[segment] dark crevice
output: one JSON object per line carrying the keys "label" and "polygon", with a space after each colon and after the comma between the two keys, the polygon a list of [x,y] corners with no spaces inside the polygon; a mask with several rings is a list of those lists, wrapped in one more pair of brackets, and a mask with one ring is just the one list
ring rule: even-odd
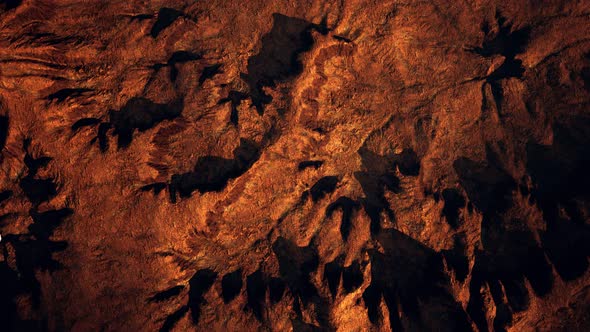
{"label": "dark crevice", "polygon": [[202,59],[202,55],[188,51],[183,50],[181,51],[176,51],[172,54],[167,63],[169,65],[174,65],[178,63],[184,63],[197,60]]}

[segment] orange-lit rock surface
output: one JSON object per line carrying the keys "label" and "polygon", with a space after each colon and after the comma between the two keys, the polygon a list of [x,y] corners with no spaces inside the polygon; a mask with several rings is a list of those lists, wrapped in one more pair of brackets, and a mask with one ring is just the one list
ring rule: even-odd
{"label": "orange-lit rock surface", "polygon": [[0,2],[0,330],[21,331],[590,331],[590,223],[590,1],[489,1],[477,0],[431,1],[313,0],[128,1],[9,0]]}

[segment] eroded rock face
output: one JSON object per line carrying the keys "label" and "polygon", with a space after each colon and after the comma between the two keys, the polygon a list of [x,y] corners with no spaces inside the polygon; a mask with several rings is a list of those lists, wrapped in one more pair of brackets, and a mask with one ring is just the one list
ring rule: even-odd
{"label": "eroded rock face", "polygon": [[465,1],[292,1],[126,1],[122,2],[25,0],[0,2],[0,322],[3,331],[115,330],[324,331],[590,331],[590,175],[590,4],[584,1]]}

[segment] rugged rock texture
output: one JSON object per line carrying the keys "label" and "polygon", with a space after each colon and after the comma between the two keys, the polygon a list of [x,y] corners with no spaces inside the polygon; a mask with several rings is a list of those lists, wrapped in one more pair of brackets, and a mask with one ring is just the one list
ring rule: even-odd
{"label": "rugged rock texture", "polygon": [[25,0],[0,1],[0,329],[18,331],[194,331],[590,331],[590,1],[479,0],[383,1],[364,0],[238,1],[114,1]]}

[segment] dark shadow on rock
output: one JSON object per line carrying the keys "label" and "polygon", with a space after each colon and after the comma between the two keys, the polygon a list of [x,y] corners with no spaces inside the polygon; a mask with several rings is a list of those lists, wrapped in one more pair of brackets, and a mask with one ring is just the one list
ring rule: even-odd
{"label": "dark shadow on rock", "polygon": [[590,168],[590,118],[585,116],[577,116],[559,123],[555,124],[553,144],[549,146],[534,144],[527,144],[527,170],[530,174],[533,185],[531,196],[543,213],[543,217],[547,226],[541,237],[543,245],[550,260],[561,277],[567,281],[580,277],[588,268],[588,256],[590,256],[590,229],[582,211],[587,208],[590,200],[588,189],[590,185],[590,176],[587,172]]}
{"label": "dark shadow on rock", "polygon": [[460,225],[459,210],[465,207],[466,203],[465,198],[459,190],[452,188],[447,188],[442,191],[442,197],[444,201],[444,205],[442,213],[445,217],[446,221],[452,228],[456,229]]}
{"label": "dark shadow on rock", "polygon": [[184,14],[182,12],[172,8],[163,7],[159,10],[156,21],[152,27],[150,31],[150,35],[155,38],[164,30],[170,26],[173,22]]}
{"label": "dark shadow on rock", "polygon": [[317,252],[313,246],[299,247],[288,240],[284,238],[280,237],[273,244],[273,251],[279,261],[279,268],[281,276],[295,297],[301,299],[305,303],[309,302],[314,297],[318,297],[318,292],[316,288],[310,281],[310,274],[318,269],[319,259]]}
{"label": "dark shadow on rock", "polygon": [[466,158],[459,158],[452,164],[459,177],[459,182],[466,192],[470,200],[483,214],[503,212],[511,206],[512,202],[512,193],[516,188],[516,184],[513,178],[504,170],[500,167],[486,163],[477,162]]}
{"label": "dark shadow on rock", "polygon": [[286,80],[298,74],[302,71],[302,65],[298,58],[300,54],[311,49],[313,42],[311,31],[315,29],[322,32],[321,26],[312,23],[302,19],[290,17],[280,14],[275,13],[273,16],[273,25],[270,31],[262,37],[261,45],[259,53],[249,58],[247,68],[247,74],[243,74],[243,78],[247,83],[250,89],[250,97],[259,114],[262,115],[264,111],[264,105],[271,102],[272,97],[266,94],[263,89],[265,87],[274,87],[276,82]]}
{"label": "dark shadow on rock", "polygon": [[110,128],[110,123],[100,123],[98,129],[97,133],[97,137],[90,143],[93,143],[97,139],[99,143],[99,147],[101,152],[105,152],[107,151],[109,146],[108,141],[107,134]]}
{"label": "dark shadow on rock", "polygon": [[13,192],[9,190],[8,190],[4,190],[0,192],[0,204],[6,200],[8,200],[11,196],[12,198]]}
{"label": "dark shadow on rock", "polygon": [[508,20],[497,11],[496,18],[498,29],[496,30],[492,30],[488,22],[484,22],[481,29],[484,34],[484,40],[481,47],[476,47],[472,49],[473,52],[485,57],[490,57],[496,55],[502,55],[508,58],[514,58],[515,56],[524,52],[529,41],[530,27],[525,27],[520,29],[514,30],[512,24],[506,21]]}
{"label": "dark shadow on rock", "polygon": [[170,298],[178,296],[184,289],[184,286],[180,285],[177,285],[172,287],[168,289],[157,293],[148,299],[148,302],[162,302],[170,299]]}
{"label": "dark shadow on rock", "polygon": [[400,154],[393,154],[393,160],[402,174],[408,176],[415,176],[419,175],[420,167],[420,162],[419,158],[414,150],[409,148],[404,148]]}
{"label": "dark shadow on rock", "polygon": [[238,125],[239,116],[237,107],[240,105],[241,101],[247,99],[248,95],[239,91],[231,90],[226,98],[221,99],[217,104],[223,104],[229,102],[231,103],[231,107],[230,122],[236,126]]}
{"label": "dark shadow on rock", "polygon": [[362,284],[364,279],[363,278],[363,272],[360,263],[357,261],[353,261],[350,266],[344,268],[342,276],[342,280],[343,288],[346,293],[350,293],[355,290],[359,288]]}
{"label": "dark shadow on rock", "polygon": [[468,312],[480,330],[488,330],[480,289],[488,285],[498,312],[493,323],[495,330],[502,331],[512,322],[513,313],[528,309],[530,298],[525,286],[525,279],[529,281],[536,294],[542,296],[552,288],[553,282],[551,268],[545,257],[544,252],[535,238],[534,232],[525,221],[512,217],[505,212],[515,206],[514,195],[518,188],[515,180],[504,169],[499,157],[488,144],[485,162],[477,162],[464,158],[457,159],[453,164],[460,183],[466,192],[470,202],[483,214],[481,229],[482,250],[477,251],[470,284],[470,299],[468,305]]}
{"label": "dark shadow on rock", "polygon": [[296,318],[291,320],[293,331],[294,332],[322,332],[327,330],[315,325],[304,322],[301,318]]}
{"label": "dark shadow on rock", "polygon": [[167,184],[163,182],[156,182],[158,183],[154,183],[146,185],[141,187],[140,190],[144,192],[151,191],[153,191],[154,195],[157,195],[163,190],[167,187]]}
{"label": "dark shadow on rock", "polygon": [[306,170],[304,169],[311,168],[318,169],[322,166],[324,162],[320,160],[306,160],[308,161],[303,161],[299,163],[297,168],[298,168],[299,171]]}
{"label": "dark shadow on rock", "polygon": [[71,127],[71,131],[76,131],[84,127],[97,125],[101,123],[101,119],[91,118],[83,118],[81,119],[76,121]]}
{"label": "dark shadow on rock", "polygon": [[472,331],[468,317],[458,302],[454,299],[450,286],[450,282],[444,270],[444,266],[440,255],[422,244],[398,231],[390,229],[380,231],[376,238],[383,251],[373,250],[369,251],[371,262],[371,283],[362,295],[368,310],[369,319],[374,323],[380,323],[382,315],[379,308],[382,297],[388,308],[391,327],[393,331],[407,330],[412,331],[428,330],[433,331]]}
{"label": "dark shadow on rock", "polygon": [[220,69],[222,65],[220,64],[215,64],[213,65],[204,67],[204,68],[200,76],[198,81],[201,86],[206,80],[211,79],[216,75],[220,73],[221,73]]}
{"label": "dark shadow on rock", "polygon": [[212,270],[208,269],[202,269],[197,271],[189,281],[188,306],[190,310],[193,323],[197,325],[199,321],[201,310],[201,305],[206,302],[204,298],[205,293],[211,288],[217,277],[217,273]]}
{"label": "dark shadow on rock", "polygon": [[246,308],[252,311],[254,315],[258,321],[263,321],[263,311],[267,288],[266,285],[265,277],[260,269],[249,275],[246,279],[246,285],[247,301]]}
{"label": "dark shadow on rock", "polygon": [[65,88],[52,93],[45,98],[50,101],[53,102],[61,103],[70,98],[76,98],[82,96],[87,93],[93,91],[93,89],[83,88]]}
{"label": "dark shadow on rock", "polygon": [[[496,17],[498,29],[491,29],[488,22],[484,22],[481,29],[484,33],[484,40],[481,47],[476,47],[469,50],[484,57],[491,57],[500,55],[505,57],[504,62],[490,74],[486,77],[486,83],[490,85],[494,101],[498,110],[501,111],[501,107],[503,99],[503,92],[500,80],[513,77],[516,78],[521,78],[525,71],[521,60],[515,58],[517,54],[521,54],[526,50],[530,37],[530,27],[524,27],[520,29],[514,30],[512,24],[508,22],[498,11]],[[487,101],[484,92],[483,97],[483,104],[486,105]]]}
{"label": "dark shadow on rock", "polygon": [[335,298],[338,292],[338,289],[340,285],[343,270],[344,256],[341,255],[337,257],[331,262],[324,264],[324,271],[323,278],[325,282],[327,282],[330,292],[333,298]]}
{"label": "dark shadow on rock", "polygon": [[175,66],[180,63],[184,63],[197,60],[202,59],[202,55],[188,51],[183,50],[181,51],[177,51],[173,53],[165,64],[159,63],[154,65],[153,68],[156,70],[166,67],[170,67],[170,78],[171,82],[175,82],[178,76],[178,68]]}
{"label": "dark shadow on rock", "polygon": [[452,248],[448,250],[442,250],[441,252],[451,270],[453,270],[455,274],[456,279],[461,282],[465,281],[466,278],[469,272],[469,261],[467,257],[466,246],[467,246],[465,234],[463,233],[459,233],[454,236],[454,243]]}
{"label": "dark shadow on rock", "polygon": [[171,314],[167,316],[162,326],[159,331],[162,332],[170,332],[182,317],[184,317],[189,310],[189,307],[186,305],[181,307]]}
{"label": "dark shadow on rock", "polygon": [[166,120],[170,120],[180,116],[183,108],[183,99],[178,99],[166,104],[161,104],[155,103],[148,99],[139,97],[135,97],[130,99],[120,111],[110,111],[110,125],[114,128],[113,135],[118,135],[118,148],[125,148],[129,146],[132,141],[135,130],[145,131]]}
{"label": "dark shadow on rock", "polygon": [[[57,227],[72,215],[73,210],[66,208],[39,212],[38,207],[41,202],[48,200],[57,194],[57,188],[52,179],[38,179],[38,169],[45,168],[52,159],[45,156],[33,157],[29,150],[31,139],[25,139],[23,143],[23,149],[25,153],[24,162],[28,172],[19,182],[21,189],[32,205],[29,214],[32,222],[28,225],[26,233],[10,234],[2,234],[0,249],[4,259],[0,263],[0,309],[3,313],[0,317],[0,323],[4,323],[3,329],[19,331],[47,331],[47,321],[42,319],[24,319],[20,317],[15,305],[16,297],[20,295],[30,295],[33,312],[41,309],[42,288],[37,276],[37,272],[53,272],[63,267],[54,257],[55,253],[65,250],[68,245],[66,241],[55,241],[51,239]],[[2,201],[12,198],[12,191],[2,191]],[[8,260],[14,262],[15,267],[7,264]]]}
{"label": "dark shadow on rock", "polygon": [[222,296],[225,303],[228,303],[237,297],[241,291],[243,282],[242,281],[242,269],[238,269],[235,271],[227,274],[222,277],[221,286],[222,284]]}
{"label": "dark shadow on rock", "polygon": [[274,304],[278,303],[283,297],[285,292],[285,288],[286,286],[283,280],[280,278],[275,277],[271,277],[269,280],[269,295],[271,303]]}
{"label": "dark shadow on rock", "polygon": [[331,193],[335,190],[339,180],[338,176],[326,176],[319,179],[309,190],[312,199],[315,203],[323,198],[328,194]]}
{"label": "dark shadow on rock", "polygon": [[5,146],[8,137],[9,123],[9,117],[4,115],[0,115],[0,153],[1,153]]}
{"label": "dark shadow on rock", "polygon": [[47,201],[56,195],[57,195],[57,185],[52,178],[46,178],[42,179],[38,178],[37,173],[40,168],[45,168],[52,159],[51,157],[43,156],[36,158],[29,153],[30,139],[25,139],[23,142],[23,148],[25,151],[24,163],[28,170],[26,175],[20,179],[19,184],[20,188],[31,203],[36,206],[42,202]]}
{"label": "dark shadow on rock", "polygon": [[129,16],[130,20],[133,21],[135,20],[140,21],[151,19],[155,17],[155,15],[151,14],[135,14],[137,15],[133,15]]}
{"label": "dark shadow on rock", "polygon": [[312,282],[310,274],[318,270],[319,258],[316,248],[312,245],[301,247],[282,237],[280,237],[273,243],[272,248],[279,262],[279,271],[282,279],[286,284],[294,299],[294,309],[298,318],[301,318],[301,311],[299,307],[299,300],[305,306],[313,302],[314,306],[316,318],[322,328],[330,328],[329,315],[329,306],[327,300],[322,297]]}
{"label": "dark shadow on rock", "polygon": [[19,323],[20,319],[17,310],[16,304],[14,300],[21,292],[23,292],[21,283],[19,280],[18,272],[12,269],[8,264],[6,259],[7,254],[4,246],[2,245],[4,260],[0,262],[0,309],[2,313],[0,316],[0,324],[2,324],[3,329],[7,331],[18,331],[21,327]]}
{"label": "dark shadow on rock", "polygon": [[0,1],[0,8],[2,8],[7,11],[16,8],[22,4],[22,0],[2,0],[4,1]]}
{"label": "dark shadow on rock", "polygon": [[326,210],[326,217],[331,217],[336,210],[340,209],[342,213],[340,228],[340,232],[343,240],[347,241],[349,235],[351,230],[352,224],[352,220],[356,211],[360,208],[360,204],[356,201],[344,196],[342,196],[328,206]]}
{"label": "dark shadow on rock", "polygon": [[6,243],[10,243],[14,249],[14,255],[16,259],[16,268],[18,272],[18,277],[19,289],[24,292],[31,293],[33,308],[38,310],[41,300],[41,285],[36,276],[37,271],[47,271],[52,272],[61,268],[61,264],[52,257],[57,252],[65,250],[67,246],[67,242],[63,241],[54,241],[50,239],[55,229],[68,217],[74,212],[70,209],[65,208],[58,210],[52,210],[41,213],[31,209],[30,214],[33,221],[28,227],[28,233],[22,234],[8,234],[4,235],[2,241]]}
{"label": "dark shadow on rock", "polygon": [[391,221],[395,221],[394,213],[385,197],[385,189],[396,193],[400,192],[399,181],[394,171],[395,164],[393,160],[392,156],[381,156],[362,148],[359,152],[361,157],[364,170],[359,172],[354,173],[355,178],[359,181],[365,196],[359,200],[371,221],[370,229],[372,234],[377,234],[381,227],[380,221],[382,212],[385,212]]}
{"label": "dark shadow on rock", "polygon": [[193,171],[181,174],[176,174],[172,176],[169,186],[171,201],[176,202],[176,192],[183,198],[190,197],[194,191],[198,190],[200,193],[215,191],[222,191],[226,186],[228,181],[238,177],[245,173],[260,156],[260,150],[257,144],[247,139],[241,139],[240,144],[233,152],[234,158],[230,159],[214,156],[209,156],[199,157]]}

